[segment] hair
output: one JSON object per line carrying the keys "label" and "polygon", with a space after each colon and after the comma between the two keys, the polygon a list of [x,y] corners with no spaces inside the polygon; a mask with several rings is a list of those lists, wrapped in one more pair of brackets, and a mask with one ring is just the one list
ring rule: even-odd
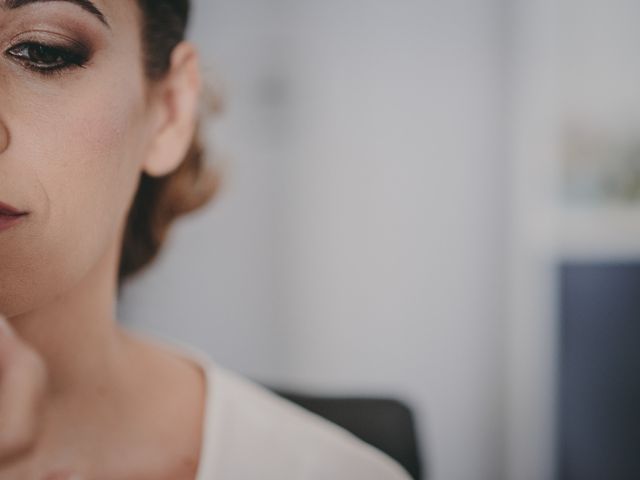
{"label": "hair", "polygon": [[[125,280],[143,269],[155,259],[164,243],[171,225],[178,217],[199,208],[208,202],[218,189],[218,174],[206,164],[204,147],[200,135],[200,120],[199,118],[191,145],[179,167],[163,177],[153,177],[143,172],[136,193],[129,211],[123,236],[118,275],[118,290]],[[140,13],[144,69],[147,80],[151,82],[160,80],[168,73],[172,50],[184,39],[188,23],[190,7],[190,0],[136,0]]]}

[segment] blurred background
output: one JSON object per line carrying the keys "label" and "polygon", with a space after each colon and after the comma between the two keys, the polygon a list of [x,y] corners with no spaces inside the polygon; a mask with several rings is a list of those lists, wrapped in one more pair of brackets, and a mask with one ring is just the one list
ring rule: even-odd
{"label": "blurred background", "polygon": [[125,288],[119,316],[131,325],[182,339],[209,352],[217,362],[256,380],[304,392],[396,397],[407,403],[415,414],[420,451],[430,480],[640,479],[640,359],[636,339],[640,340],[640,28],[640,3],[630,0],[321,0],[196,0],[190,35],[199,47],[206,81],[224,96],[224,115],[205,125],[212,161],[224,174],[223,188],[209,207],[178,222],[165,251],[154,266]]}

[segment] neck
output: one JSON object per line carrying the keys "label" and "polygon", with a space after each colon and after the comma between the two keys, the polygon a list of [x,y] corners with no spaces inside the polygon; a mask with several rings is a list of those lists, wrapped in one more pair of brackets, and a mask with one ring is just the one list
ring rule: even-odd
{"label": "neck", "polygon": [[116,377],[121,368],[123,360],[124,335],[115,318],[116,265],[119,254],[119,244],[114,242],[100,261],[72,288],[42,307],[9,319],[13,327],[23,340],[38,352],[45,362],[48,370],[50,393],[59,396],[74,395]]}
{"label": "neck", "polygon": [[[117,263],[120,253],[118,244],[113,246],[88,274],[76,286],[43,307],[9,319],[17,334],[41,355],[47,365],[49,385],[41,414],[42,426],[37,442],[38,448],[28,459],[35,465],[43,465],[47,469],[69,467],[87,472],[87,478],[120,478],[123,469],[144,473],[130,478],[165,478],[165,472],[180,471],[173,478],[194,478],[191,467],[185,477],[185,458],[197,458],[200,450],[202,417],[204,409],[204,383],[198,370],[182,360],[141,343],[119,326],[115,318],[115,304],[117,284]],[[136,452],[126,461],[118,452]],[[178,422],[166,422],[173,418],[180,418]],[[196,416],[186,413],[196,411]]]}

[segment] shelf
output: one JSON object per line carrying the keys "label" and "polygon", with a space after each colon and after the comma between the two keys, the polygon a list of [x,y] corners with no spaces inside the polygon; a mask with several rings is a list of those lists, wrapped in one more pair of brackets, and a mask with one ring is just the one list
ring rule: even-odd
{"label": "shelf", "polygon": [[556,253],[564,258],[580,260],[615,260],[640,259],[640,206],[570,207],[558,210],[556,217],[557,236],[555,241]]}

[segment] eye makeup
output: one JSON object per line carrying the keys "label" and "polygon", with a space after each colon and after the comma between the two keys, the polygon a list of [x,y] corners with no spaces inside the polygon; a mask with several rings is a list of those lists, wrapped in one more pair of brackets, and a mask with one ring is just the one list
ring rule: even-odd
{"label": "eye makeup", "polygon": [[21,33],[11,40],[11,45],[5,50],[4,55],[9,59],[17,63],[29,71],[45,76],[50,76],[54,74],[63,74],[72,69],[85,67],[93,54],[91,48],[82,42],[61,34],[48,31],[39,30]]}

